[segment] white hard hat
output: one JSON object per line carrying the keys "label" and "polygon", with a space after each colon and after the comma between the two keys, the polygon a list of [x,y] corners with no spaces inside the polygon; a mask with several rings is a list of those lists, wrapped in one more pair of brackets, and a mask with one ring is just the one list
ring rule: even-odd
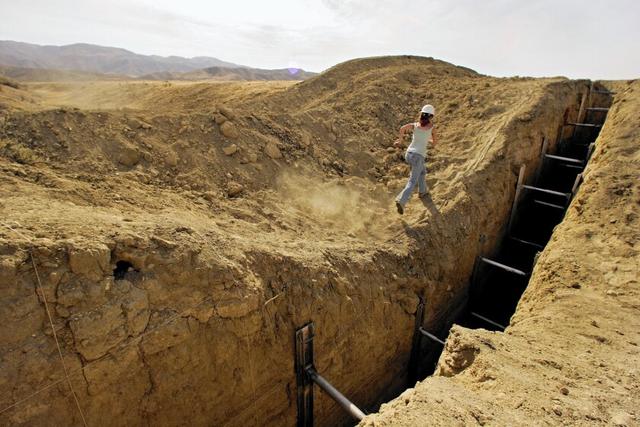
{"label": "white hard hat", "polygon": [[421,110],[421,113],[425,113],[433,115],[435,115],[435,109],[432,105],[428,104],[426,105],[424,105]]}

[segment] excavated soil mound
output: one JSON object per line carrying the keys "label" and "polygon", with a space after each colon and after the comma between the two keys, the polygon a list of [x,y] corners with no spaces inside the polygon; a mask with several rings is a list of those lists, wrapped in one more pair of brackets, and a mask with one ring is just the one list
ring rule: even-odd
{"label": "excavated soil mound", "polygon": [[[0,314],[1,330],[0,415],[3,424],[79,424],[82,412],[90,424],[293,425],[296,415],[293,332],[308,321],[316,322],[316,364],[335,386],[368,410],[403,389],[417,297],[428,296],[434,307],[425,318],[434,323],[449,316],[450,307],[465,298],[467,282],[476,254],[491,249],[504,229],[520,164],[536,165],[543,137],[554,139],[563,114],[572,114],[588,83],[563,79],[496,79],[429,58],[391,57],[349,61],[305,82],[194,83],[138,82],[21,83],[19,87],[0,85]],[[415,120],[416,112],[426,102],[436,105],[440,144],[430,149],[428,161],[429,200],[412,199],[401,219],[391,207],[409,172],[400,151],[390,148],[400,125]],[[316,424],[333,425],[349,421],[329,399],[316,396]],[[68,386],[45,306],[46,299],[72,387]]]}

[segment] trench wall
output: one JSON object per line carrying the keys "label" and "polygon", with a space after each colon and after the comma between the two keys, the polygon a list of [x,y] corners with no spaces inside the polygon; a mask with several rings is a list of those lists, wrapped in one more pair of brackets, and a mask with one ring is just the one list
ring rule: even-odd
{"label": "trench wall", "polygon": [[421,423],[445,427],[455,422],[463,424],[528,425],[535,423],[573,425],[634,425],[638,418],[638,328],[637,284],[640,278],[638,267],[638,214],[640,203],[637,173],[640,160],[638,146],[640,136],[635,118],[640,107],[637,80],[611,85],[616,94],[605,124],[597,140],[595,151],[585,170],[584,180],[563,221],[557,228],[534,268],[530,282],[505,333],[454,326],[447,339],[436,373],[381,408],[380,412],[365,418],[361,425],[392,426],[409,426]]}
{"label": "trench wall", "polygon": [[[303,261],[292,254],[247,250],[239,261],[228,262],[209,241],[189,232],[177,234],[175,241],[142,238],[129,232],[61,242],[6,231],[0,245],[1,341],[6,344],[1,353],[0,402],[2,424],[79,425],[82,421],[66,382],[50,330],[28,250],[33,254],[79,403],[88,421],[105,425],[294,425],[296,417],[296,400],[293,340],[294,330],[312,320],[316,325],[316,365],[320,373],[362,409],[371,410],[406,387],[406,373],[418,295],[427,299],[426,322],[435,330],[443,326],[466,296],[467,284],[476,255],[490,253],[505,230],[520,164],[525,164],[530,175],[535,171],[544,135],[554,142],[565,110],[575,114],[587,82],[562,81],[550,84],[534,109],[519,112],[504,128],[498,130],[486,153],[464,177],[465,192],[443,210],[444,201],[434,200],[429,221],[410,225],[405,232],[413,239],[409,248],[399,247],[397,252],[377,250],[357,254],[340,248]],[[332,401],[317,391],[315,405],[316,425],[347,425],[350,421]],[[124,280],[114,280],[112,272],[117,261],[129,261],[140,272],[128,274]]]}

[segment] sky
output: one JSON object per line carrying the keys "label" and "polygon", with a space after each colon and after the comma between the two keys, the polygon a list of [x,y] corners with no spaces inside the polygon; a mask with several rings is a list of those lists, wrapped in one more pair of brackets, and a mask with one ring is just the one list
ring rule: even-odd
{"label": "sky", "polygon": [[640,78],[640,0],[349,0],[108,0],[0,0],[0,40],[13,40],[39,44],[60,45],[82,42],[123,48],[142,54],[193,56],[211,56],[225,61],[261,68],[297,67],[312,71],[321,71],[343,61],[359,57],[387,55],[411,55],[430,56],[470,68],[484,74],[499,76],[564,76],[572,78],[610,79]]}

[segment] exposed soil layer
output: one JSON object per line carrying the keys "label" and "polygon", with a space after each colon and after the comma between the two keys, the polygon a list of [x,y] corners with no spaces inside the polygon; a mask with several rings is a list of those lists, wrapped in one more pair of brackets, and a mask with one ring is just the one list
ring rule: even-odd
{"label": "exposed soil layer", "polygon": [[[81,424],[79,405],[89,424],[118,425],[293,425],[296,417],[293,337],[295,329],[312,320],[316,325],[316,366],[326,378],[361,407],[369,411],[404,388],[417,299],[424,296],[431,302],[425,320],[437,329],[465,297],[475,255],[491,251],[503,232],[520,164],[534,171],[544,136],[555,142],[563,114],[572,117],[588,82],[562,79],[496,79],[428,58],[394,57],[350,61],[302,83],[219,83],[213,84],[114,82],[0,85],[0,323],[1,424]],[[400,151],[388,148],[401,124],[412,121],[426,101],[436,105],[441,143],[428,154],[430,199],[413,199],[400,219],[391,207],[409,172]],[[331,400],[317,392],[315,409],[316,425],[336,425],[350,421]],[[45,296],[78,402],[77,406],[66,382],[44,304]],[[44,294],[36,291],[39,276]]]}
{"label": "exposed soil layer", "polygon": [[456,326],[451,330],[435,374],[383,406],[379,413],[368,416],[361,425],[389,426],[446,425],[603,425],[632,426],[640,424],[640,307],[638,303],[640,295],[640,219],[640,131],[636,123],[640,108],[640,82],[608,83],[616,95],[604,127],[597,140],[594,154],[585,171],[585,179],[564,220],[555,230],[550,242],[540,256],[528,286],[505,333],[466,329]]}

